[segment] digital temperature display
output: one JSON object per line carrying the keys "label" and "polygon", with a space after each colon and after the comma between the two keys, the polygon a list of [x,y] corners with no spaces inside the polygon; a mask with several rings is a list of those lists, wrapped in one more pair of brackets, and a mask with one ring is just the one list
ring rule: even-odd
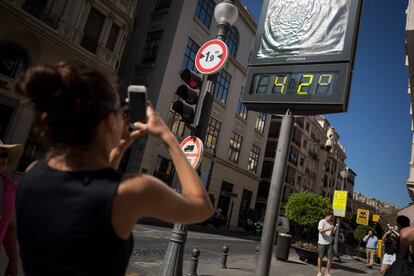
{"label": "digital temperature display", "polygon": [[292,65],[269,67],[250,68],[250,73],[247,78],[242,100],[248,109],[274,114],[283,113],[288,109],[295,111],[300,110],[302,115],[318,114],[317,110],[323,108],[325,113],[336,112],[345,110],[348,100],[348,91],[350,82],[351,72],[347,63],[337,63],[339,64]]}
{"label": "digital temperature display", "polygon": [[317,95],[332,95],[333,93],[338,74],[335,72],[322,72],[318,73],[302,72],[296,73],[287,73],[265,74],[258,74],[253,76],[253,86],[256,90],[253,94],[266,94],[287,95],[291,95],[293,94],[302,96]]}

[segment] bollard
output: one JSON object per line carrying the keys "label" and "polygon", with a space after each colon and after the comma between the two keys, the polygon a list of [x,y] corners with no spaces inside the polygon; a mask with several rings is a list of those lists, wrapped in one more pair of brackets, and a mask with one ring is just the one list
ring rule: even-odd
{"label": "bollard", "polygon": [[192,251],[192,257],[190,262],[190,266],[188,276],[198,276],[197,272],[197,268],[200,254],[200,251],[198,247],[194,247]]}
{"label": "bollard", "polygon": [[222,249],[222,261],[221,268],[227,269],[227,265],[226,265],[228,253],[229,251],[229,245],[227,244],[225,244]]}
{"label": "bollard", "polygon": [[256,262],[257,263],[260,250],[260,243],[259,243],[256,248],[256,254],[255,258]]}

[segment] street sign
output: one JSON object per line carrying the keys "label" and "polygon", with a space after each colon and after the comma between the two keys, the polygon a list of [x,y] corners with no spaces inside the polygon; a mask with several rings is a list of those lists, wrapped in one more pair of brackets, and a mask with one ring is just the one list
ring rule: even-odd
{"label": "street sign", "polygon": [[360,16],[362,7],[362,0],[355,0],[333,1],[328,5],[322,0],[304,1],[264,0],[263,8],[258,27],[255,45],[249,63],[245,89],[242,97],[242,101],[248,109],[273,114],[285,114],[288,109],[295,115],[310,115],[343,112],[347,110]]}
{"label": "street sign", "polygon": [[334,193],[333,207],[334,215],[334,216],[341,217],[345,217],[346,213],[347,203],[347,195],[348,195],[347,191],[342,191],[336,190]]}
{"label": "street sign", "polygon": [[197,53],[195,60],[196,69],[202,74],[209,75],[213,74],[219,71],[225,64],[228,58],[228,48],[226,44],[222,41],[217,39],[214,39],[207,42],[201,47]]}
{"label": "street sign", "polygon": [[181,142],[180,147],[184,153],[184,154],[191,165],[194,169],[197,169],[201,162],[203,154],[203,142],[198,137],[192,136],[188,136]]}
{"label": "street sign", "polygon": [[362,209],[358,209],[357,212],[357,216],[356,223],[359,224],[364,225],[368,225],[369,219],[369,210]]}
{"label": "street sign", "polygon": [[372,220],[374,222],[379,222],[380,218],[380,215],[373,215]]}

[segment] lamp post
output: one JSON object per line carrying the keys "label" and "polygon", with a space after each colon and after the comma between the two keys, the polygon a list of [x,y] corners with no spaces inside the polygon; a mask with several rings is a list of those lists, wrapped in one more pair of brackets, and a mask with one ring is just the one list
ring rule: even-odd
{"label": "lamp post", "polygon": [[[339,236],[341,219],[338,216],[337,221],[338,227],[335,234],[334,245],[334,251],[336,256],[339,256],[338,247]],[[340,173],[342,179],[341,184],[341,190],[343,191],[345,188],[345,179],[349,176],[349,172],[347,167],[345,167]]]}
{"label": "lamp post", "polygon": [[[187,225],[181,224],[175,224],[171,235],[169,243],[160,272],[159,276],[183,276],[183,260],[184,250],[187,234]],[[215,6],[214,15],[217,22],[218,31],[216,38],[224,42],[230,29],[237,19],[238,15],[238,9],[231,0],[225,0]],[[217,78],[217,74],[208,76],[207,81],[207,90],[204,99],[201,114],[203,113],[202,120],[200,120],[197,132],[198,137],[204,141],[207,131],[209,119],[214,99],[213,96],[214,86]]]}

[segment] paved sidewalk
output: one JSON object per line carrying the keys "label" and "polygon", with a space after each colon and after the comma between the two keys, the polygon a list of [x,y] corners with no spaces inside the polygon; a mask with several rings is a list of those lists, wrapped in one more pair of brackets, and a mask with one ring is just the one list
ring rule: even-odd
{"label": "paved sidewalk", "polygon": [[[230,255],[227,263],[228,269],[221,269],[218,262],[205,261],[201,259],[197,269],[198,276],[251,276],[255,274],[256,264],[256,256],[248,256],[236,259],[232,259]],[[316,266],[300,261],[299,258],[294,251],[290,251],[290,256],[288,261],[280,261],[273,257],[269,275],[296,276],[309,276],[318,274]],[[332,275],[338,276],[359,275],[363,274],[368,275],[380,275],[379,270],[379,265],[375,265],[373,269],[367,269],[365,263],[348,258],[343,257],[341,263],[334,263],[331,272]],[[135,263],[129,270],[128,276],[147,276],[154,275],[154,270],[158,271],[161,265],[161,262],[155,263],[156,262],[150,264],[146,263]],[[183,275],[188,275],[189,262],[185,260],[183,268]]]}

